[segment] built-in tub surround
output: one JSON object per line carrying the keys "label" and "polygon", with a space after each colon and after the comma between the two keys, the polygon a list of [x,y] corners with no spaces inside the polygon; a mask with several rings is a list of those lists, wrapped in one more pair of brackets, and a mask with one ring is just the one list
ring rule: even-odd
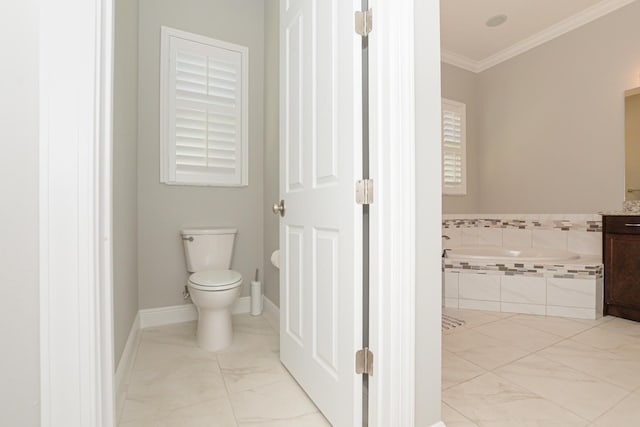
{"label": "built-in tub surround", "polygon": [[450,238],[442,242],[445,248],[453,248],[444,260],[444,280],[443,303],[447,307],[595,319],[602,315],[603,288],[602,244],[601,239],[602,223],[598,215],[493,215],[489,218],[479,215],[444,215],[442,233]]}
{"label": "built-in tub surround", "polygon": [[488,260],[512,262],[535,262],[539,263],[546,262],[561,262],[569,260],[575,260],[580,257],[578,254],[560,250],[524,248],[509,248],[494,246],[470,246],[468,247],[463,247],[447,249],[447,258],[451,260],[477,260],[484,261]]}

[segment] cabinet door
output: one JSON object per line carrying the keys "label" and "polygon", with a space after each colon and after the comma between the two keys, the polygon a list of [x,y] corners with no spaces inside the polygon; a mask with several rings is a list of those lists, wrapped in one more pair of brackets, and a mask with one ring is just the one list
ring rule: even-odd
{"label": "cabinet door", "polygon": [[605,238],[605,264],[607,267],[605,279],[606,283],[606,294],[605,296],[607,304],[636,308],[640,308],[640,235],[629,235],[607,234]]}

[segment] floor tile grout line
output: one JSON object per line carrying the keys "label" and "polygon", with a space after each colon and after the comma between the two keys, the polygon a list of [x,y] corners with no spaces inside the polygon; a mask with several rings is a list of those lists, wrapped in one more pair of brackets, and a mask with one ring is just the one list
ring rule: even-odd
{"label": "floor tile grout line", "polygon": [[[636,392],[634,391],[629,391],[617,384],[612,383],[604,379],[598,378],[558,361],[556,361],[538,353],[544,350],[559,344],[565,341],[569,341],[574,337],[582,333],[597,327],[601,325],[594,325],[586,329],[568,337],[562,338],[556,342],[534,351],[531,351],[526,355],[512,361],[489,370],[485,369],[466,359],[461,355],[454,352],[443,347],[443,349],[459,357],[465,361],[487,371],[454,385],[447,387],[443,391],[471,381],[489,372],[490,372],[504,380],[511,382],[515,385],[523,388],[543,399],[560,407],[572,413],[587,422],[591,424],[614,408],[624,400]],[[536,355],[545,359],[551,362],[563,365],[575,372],[589,377],[598,382],[603,382],[616,387],[626,392],[620,400],[615,403],[592,421],[566,407],[542,396],[527,387],[515,383],[501,375],[496,371],[515,363],[532,355]],[[519,349],[523,351],[528,351],[512,345],[487,334],[484,334],[480,331],[474,331],[480,334],[497,340],[511,347]],[[518,324],[518,326],[545,332],[526,325]],[[448,405],[464,415],[460,410],[447,403]],[[490,322],[468,329],[472,329],[494,322]],[[614,353],[602,350],[613,355]],[[547,332],[548,334],[557,336],[557,335]],[[640,390],[639,386],[636,390]]]}
{"label": "floor tile grout line", "polygon": [[[588,326],[583,323],[572,321],[571,319],[559,318],[557,319],[567,320],[571,321],[580,325],[582,325],[586,326],[586,328],[572,335],[567,336],[563,335],[557,335],[556,333],[550,332],[541,328],[537,328],[534,326],[525,325],[515,320],[513,321],[515,322],[522,326],[526,326],[532,329],[534,329],[538,331],[548,333],[554,335],[560,336],[562,338],[569,338],[594,328],[598,325]],[[545,316],[540,316],[543,317],[547,317]]]}
{"label": "floor tile grout line", "polygon": [[236,410],[231,400],[231,394],[228,387],[227,380],[222,369],[222,367],[219,360],[218,355],[216,355],[216,362],[218,365],[219,371],[222,378],[222,381],[224,385],[227,399],[233,415],[236,426],[240,425],[236,412]]}
{"label": "floor tile grout line", "polygon": [[[595,419],[591,420],[579,414],[572,409],[569,408],[560,403],[554,401],[541,395],[528,387],[514,382],[510,379],[505,377],[499,373],[492,371],[492,373],[498,376],[504,380],[508,381],[533,393],[537,395],[543,399],[548,401],[572,413],[590,424],[620,403],[620,401],[618,401],[614,404],[605,410],[602,414],[598,415]],[[581,374],[589,375],[583,372],[572,369],[574,371]],[[590,377],[596,380],[601,381],[597,377]],[[628,394],[623,396],[622,400],[629,396]],[[509,366],[510,364],[502,366],[503,368]],[[625,392],[628,390],[623,389]],[[618,388],[622,388],[618,386]]]}
{"label": "floor tile grout line", "polygon": [[457,409],[455,408],[450,404],[443,401],[442,400],[441,405],[443,404],[447,406],[459,414],[464,418],[470,422],[471,422],[477,426],[477,424],[476,423],[472,421],[472,419],[467,416],[463,414]]}
{"label": "floor tile grout line", "polygon": [[[236,413],[236,409],[231,402],[231,393],[220,361],[219,354],[214,354],[216,355],[207,362],[214,362],[217,369],[216,375],[219,375],[224,389],[224,395],[218,396],[214,400],[226,401],[229,406],[230,414],[233,418],[235,425],[240,425],[240,421]],[[186,345],[188,343],[164,342],[162,337],[154,336],[150,339],[155,344],[165,345],[172,347],[182,348],[188,351],[198,350],[197,346]],[[272,326],[263,319],[262,323],[267,323],[265,331],[270,331],[266,335],[277,338],[277,334]],[[156,414],[150,417],[136,417],[134,421],[142,421],[151,422],[156,418]],[[262,337],[264,334],[260,332],[255,333],[251,329],[252,325],[247,325],[247,335],[254,335]],[[275,352],[271,349],[272,345],[264,346],[264,343],[260,343],[260,348],[269,353],[274,352],[277,358],[277,352]],[[175,409],[182,409],[187,408],[193,404],[201,404],[207,400],[198,401],[181,406]],[[141,335],[141,338],[138,343],[139,346],[147,342],[148,334]],[[133,366],[137,364],[139,360],[138,352],[134,358]],[[250,348],[245,350],[240,350],[239,353],[244,353],[251,352]],[[124,396],[125,401],[129,397],[130,389]],[[302,415],[310,415],[319,411],[316,410]],[[174,334],[170,333],[164,339],[174,337]],[[122,423],[122,419],[118,419],[118,425]],[[283,382],[286,378],[280,379]],[[154,372],[150,368],[149,372]],[[165,326],[174,326],[172,325],[162,325]],[[195,323],[193,322],[184,322],[187,323]],[[222,392],[222,388],[218,389]]]}
{"label": "floor tile grout line", "polygon": [[[567,408],[560,404],[542,396],[538,393],[530,389],[529,388],[513,382],[513,381],[500,375],[492,370],[484,373],[473,378],[462,382],[454,386],[448,388],[448,389],[470,382],[479,377],[488,373],[495,375],[501,379],[510,383],[515,386],[526,390],[540,399],[543,400],[571,413],[587,423],[591,423],[596,420],[590,420],[578,414],[571,409]],[[475,418],[471,418],[459,409],[452,405],[451,403],[444,401],[443,397],[442,402],[446,404],[464,416],[475,422]],[[603,415],[614,407],[614,405],[598,417]],[[504,367],[509,365],[509,364],[501,366]],[[617,402],[616,405],[619,403],[621,402]]]}
{"label": "floor tile grout line", "polygon": [[589,426],[593,425],[596,422],[608,414],[625,400],[629,398],[631,396],[635,394],[635,392],[630,392],[629,394],[624,396],[623,398],[618,401],[610,408],[598,417],[592,421],[590,422]]}
{"label": "floor tile grout line", "polygon": [[[544,348],[533,354],[552,362],[562,365],[574,371],[576,371],[586,375],[599,381],[624,390],[625,391],[633,394],[636,390],[640,389],[640,385],[632,391],[627,390],[624,386],[615,383],[605,378],[601,378],[593,375],[588,372],[583,371],[576,368],[562,361],[557,360],[553,359],[548,356],[538,353],[551,347],[554,345]],[[616,354],[610,353],[614,356]]]}
{"label": "floor tile grout line", "polygon": [[[575,371],[579,372],[584,373],[562,362],[556,361],[538,353],[555,346],[565,341],[569,341],[571,338],[566,338],[534,351],[530,351],[525,355],[491,369],[481,368],[494,373],[495,370],[500,369],[514,363],[522,360],[532,355],[537,355],[546,359],[552,362],[558,363],[568,367]],[[517,347],[503,341],[497,340],[512,348],[523,351],[529,351],[518,347]],[[591,376],[595,379],[600,380],[616,387],[623,388],[619,385],[610,382],[606,380],[601,380],[600,378]],[[460,354],[447,350],[466,361],[467,362],[474,364],[473,362],[465,358]],[[477,331],[478,333],[494,339],[495,338]],[[592,375],[586,374],[590,376]]]}
{"label": "floor tile grout line", "polygon": [[[461,382],[442,389],[443,392],[457,386],[470,382],[487,373],[492,373],[498,377],[530,392],[542,399],[559,407],[578,417],[589,425],[593,425],[597,420],[603,417],[625,400],[637,393],[640,389],[640,385],[632,390],[611,382],[604,378],[599,378],[559,361],[554,360],[539,353],[551,347],[568,342],[576,343],[615,356],[615,352],[610,349],[601,349],[588,344],[584,344],[574,338],[579,335],[596,328],[601,328],[613,319],[593,325],[588,325],[583,322],[575,322],[587,327],[569,335],[561,335],[519,322],[511,316],[504,318],[500,318],[477,325],[471,326],[466,325],[459,330],[472,330],[483,336],[494,339],[507,346],[527,352],[525,356],[519,358],[491,369],[486,369],[467,359],[461,354],[446,348],[444,344],[444,336],[456,335],[456,333],[443,334],[443,350],[448,352],[470,364],[483,370],[484,372],[469,378]],[[536,355],[549,361],[566,367],[579,374],[584,375],[598,382],[606,383],[619,389],[625,393],[602,413],[592,420],[590,420],[566,407],[542,396],[527,387],[514,383],[495,371],[515,363],[532,355]],[[551,335],[560,339],[536,350],[526,350],[475,329],[485,325],[489,325],[499,321],[508,319],[515,325]],[[450,403],[445,401],[443,396],[443,403],[456,411],[461,415],[475,422],[473,418],[471,418],[462,411]]]}

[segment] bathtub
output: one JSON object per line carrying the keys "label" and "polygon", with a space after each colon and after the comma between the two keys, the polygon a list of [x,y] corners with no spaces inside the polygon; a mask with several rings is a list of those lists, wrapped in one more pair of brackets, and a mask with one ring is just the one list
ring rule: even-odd
{"label": "bathtub", "polygon": [[579,254],[560,250],[548,249],[520,248],[512,248],[493,246],[469,246],[467,247],[459,247],[446,250],[446,258],[453,260],[488,261],[514,263],[549,263],[565,261],[574,261],[580,258]]}
{"label": "bathtub", "polygon": [[562,250],[489,246],[463,246],[447,249],[443,262],[443,306],[453,308],[557,316],[588,319],[596,319],[602,316],[604,279],[601,260]]}

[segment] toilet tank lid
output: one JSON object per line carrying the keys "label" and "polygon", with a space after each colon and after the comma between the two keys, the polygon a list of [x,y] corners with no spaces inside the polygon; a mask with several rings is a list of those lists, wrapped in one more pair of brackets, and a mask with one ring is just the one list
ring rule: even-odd
{"label": "toilet tank lid", "polygon": [[181,230],[181,236],[190,235],[204,235],[227,234],[237,234],[237,228],[232,228],[226,227],[228,228],[216,227],[194,227],[192,228],[186,228]]}

